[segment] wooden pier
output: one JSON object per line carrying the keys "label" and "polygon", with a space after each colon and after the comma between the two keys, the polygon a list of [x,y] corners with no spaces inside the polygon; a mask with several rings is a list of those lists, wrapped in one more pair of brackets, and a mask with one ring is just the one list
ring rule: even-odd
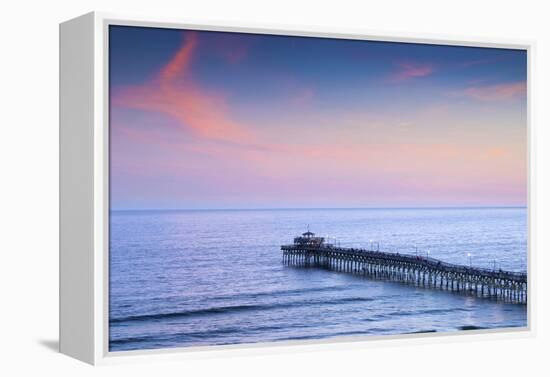
{"label": "wooden pier", "polygon": [[480,297],[490,298],[512,303],[527,304],[527,273],[495,270],[452,264],[428,257],[355,248],[344,248],[324,243],[324,238],[316,236],[309,231],[301,237],[294,238],[294,244],[280,246],[283,253],[283,262],[288,265],[308,267],[316,267],[362,275],[374,279],[379,279],[404,283],[422,287],[466,293]]}

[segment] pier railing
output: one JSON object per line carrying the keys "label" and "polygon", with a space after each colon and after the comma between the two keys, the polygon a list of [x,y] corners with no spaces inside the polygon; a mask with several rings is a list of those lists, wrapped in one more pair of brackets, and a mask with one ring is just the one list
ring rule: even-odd
{"label": "pier railing", "polygon": [[301,245],[293,244],[280,246],[283,252],[283,261],[288,264],[328,268],[366,275],[371,277],[411,283],[421,286],[475,294],[482,297],[489,297],[516,303],[526,304],[527,300],[527,273],[483,268],[449,263],[434,258],[415,255],[379,251],[356,248],[345,248],[326,244],[318,245]]}

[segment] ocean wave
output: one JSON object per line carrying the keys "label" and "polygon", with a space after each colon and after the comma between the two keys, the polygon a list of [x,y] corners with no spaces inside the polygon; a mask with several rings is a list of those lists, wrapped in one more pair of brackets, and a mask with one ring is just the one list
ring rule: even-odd
{"label": "ocean wave", "polygon": [[361,302],[365,302],[372,301],[372,298],[362,297],[345,297],[341,298],[332,298],[312,300],[307,300],[284,302],[265,304],[249,304],[225,306],[219,306],[207,308],[169,312],[132,315],[121,317],[111,317],[109,320],[111,324],[138,321],[146,321],[195,316],[200,316],[232,313],[246,311],[270,310],[299,307],[319,305],[337,305]]}
{"label": "ocean wave", "polygon": [[475,330],[486,329],[486,327],[477,326],[473,325],[464,325],[457,328],[460,330]]}
{"label": "ocean wave", "polygon": [[260,309],[262,305],[234,305],[236,306],[214,307],[209,308],[174,312],[156,313],[137,315],[132,315],[124,317],[110,318],[110,323],[116,323],[132,321],[144,321],[151,320],[172,318],[176,317],[197,316],[211,314],[227,313],[248,310]]}
{"label": "ocean wave", "polygon": [[457,312],[467,312],[471,310],[458,307],[456,308],[449,308],[433,309],[411,310],[399,310],[387,313],[380,314],[376,316],[375,315],[376,319],[384,319],[396,317],[401,317],[414,316],[426,314],[437,314]]}
{"label": "ocean wave", "polygon": [[[190,331],[166,334],[156,334],[122,338],[113,338],[109,340],[109,344],[115,348],[129,344],[156,342],[171,344],[175,343],[180,344],[185,344],[189,342],[195,342],[207,338],[213,340],[210,344],[229,344],[233,342],[229,341],[219,341],[223,339],[228,339],[226,336],[248,334],[261,334],[272,331],[286,330],[307,327],[307,326],[301,323],[295,323],[282,326],[274,325],[268,325],[244,327],[240,326],[232,326],[200,331]],[[279,340],[275,338],[274,340]]]}
{"label": "ocean wave", "polygon": [[[254,299],[264,297],[276,297],[306,293],[314,293],[331,292],[344,291],[350,288],[346,286],[329,286],[325,287],[315,287],[291,289],[286,289],[270,291],[247,292],[241,293],[236,293],[206,297],[210,301],[222,301],[229,300],[250,299]],[[154,298],[150,301],[161,301],[163,302],[169,299],[177,299],[182,297],[174,294],[174,296]]]}

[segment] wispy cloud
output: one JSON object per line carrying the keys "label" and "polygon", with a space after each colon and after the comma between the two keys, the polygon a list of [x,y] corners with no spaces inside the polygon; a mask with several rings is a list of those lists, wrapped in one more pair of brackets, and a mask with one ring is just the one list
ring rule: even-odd
{"label": "wispy cloud", "polygon": [[427,63],[404,62],[395,63],[397,68],[395,72],[393,72],[390,78],[390,81],[395,82],[400,82],[407,81],[414,78],[430,76],[434,71],[434,65]]}
{"label": "wispy cloud", "polygon": [[455,95],[464,96],[477,100],[484,101],[497,101],[508,100],[525,96],[526,92],[526,84],[525,80],[520,82],[508,83],[503,84],[480,86],[471,86],[464,89],[462,91],[454,92]]}
{"label": "wispy cloud", "polygon": [[115,89],[112,99],[114,105],[128,108],[156,112],[172,117],[186,130],[200,137],[235,143],[253,143],[255,139],[251,132],[247,127],[232,119],[224,95],[218,92],[207,91],[194,81],[190,73],[190,67],[196,50],[199,44],[197,33],[187,33],[185,39],[177,52],[160,71],[155,79],[140,85],[127,86]]}

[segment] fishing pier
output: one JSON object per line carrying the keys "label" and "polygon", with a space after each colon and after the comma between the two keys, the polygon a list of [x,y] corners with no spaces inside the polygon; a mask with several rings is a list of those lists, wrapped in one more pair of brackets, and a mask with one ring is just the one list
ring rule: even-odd
{"label": "fishing pier", "polygon": [[314,267],[362,275],[369,278],[399,282],[427,288],[466,293],[480,297],[490,298],[512,303],[527,304],[527,274],[523,273],[459,265],[444,262],[434,258],[415,255],[386,252],[357,248],[345,248],[326,243],[324,237],[317,237],[309,231],[294,239],[294,244],[280,246],[283,253],[283,261],[286,265],[306,267]]}

